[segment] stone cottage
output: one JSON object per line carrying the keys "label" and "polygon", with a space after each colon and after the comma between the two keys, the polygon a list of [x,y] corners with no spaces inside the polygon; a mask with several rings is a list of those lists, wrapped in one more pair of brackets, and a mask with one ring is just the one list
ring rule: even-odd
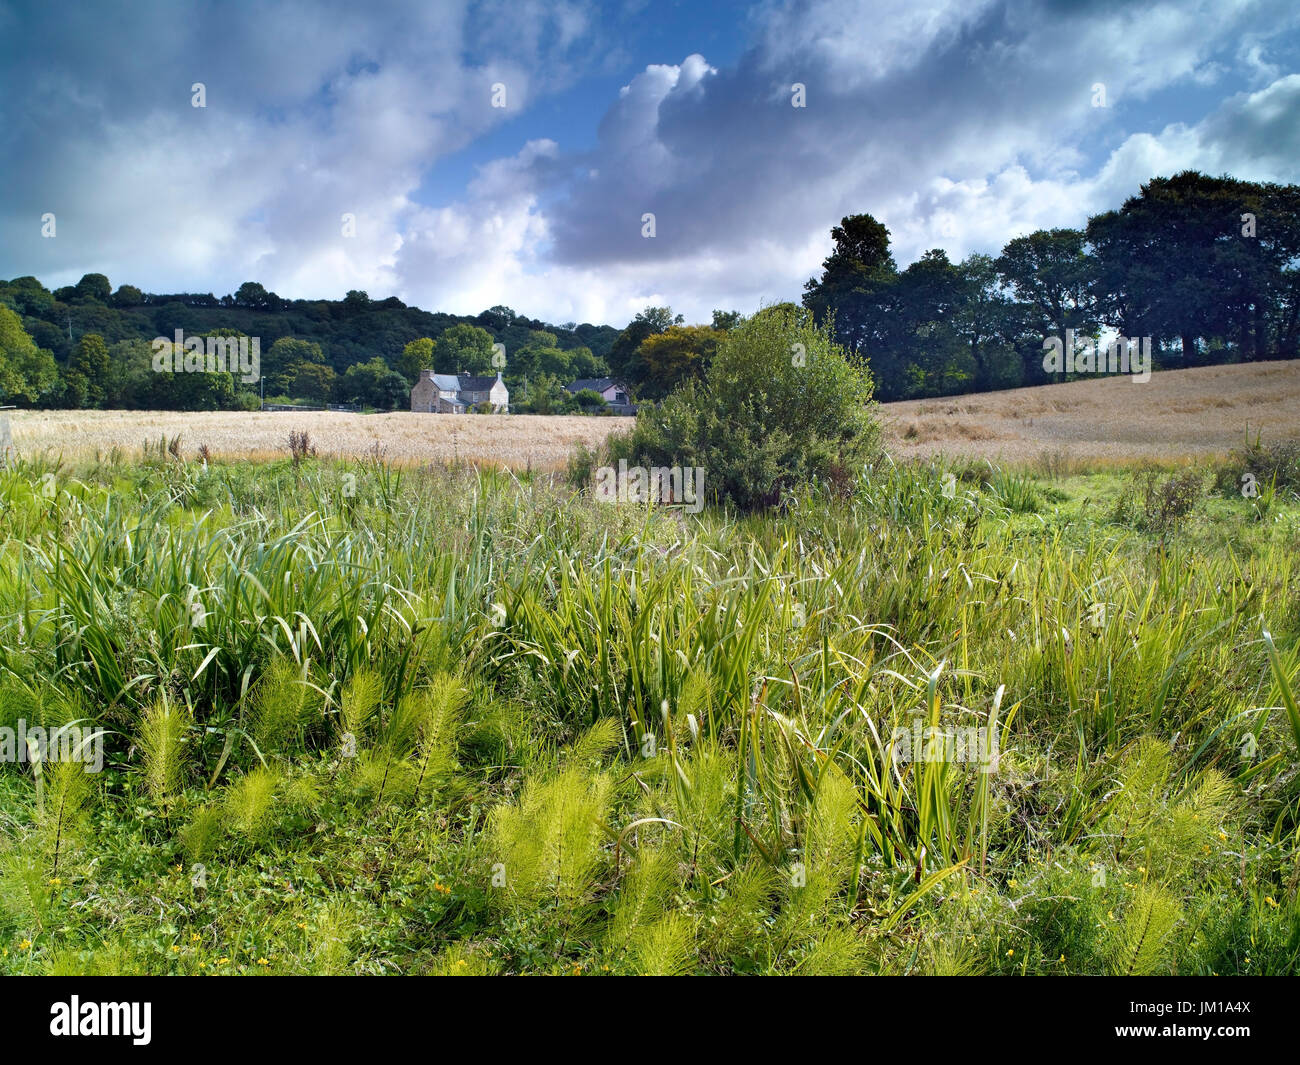
{"label": "stone cottage", "polygon": [[469,375],[438,374],[431,370],[422,370],[419,379],[411,393],[411,412],[463,414],[478,403],[490,403],[494,413],[509,413],[509,394],[499,371],[495,378]]}

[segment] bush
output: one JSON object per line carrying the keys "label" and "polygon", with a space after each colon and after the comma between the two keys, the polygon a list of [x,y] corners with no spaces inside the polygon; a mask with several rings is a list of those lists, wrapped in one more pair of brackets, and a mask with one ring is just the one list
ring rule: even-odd
{"label": "bush", "polygon": [[1122,524],[1129,524],[1162,537],[1175,530],[1194,508],[1203,490],[1203,481],[1201,473],[1191,470],[1162,479],[1158,470],[1148,469],[1134,475],[1122,491],[1112,513],[1112,520]]}
{"label": "bush", "polygon": [[777,505],[792,488],[818,481],[843,489],[851,474],[876,452],[879,432],[871,410],[872,379],[864,366],[852,364],[843,349],[832,340],[828,326],[817,327],[808,311],[788,303],[766,308],[724,336],[703,383],[687,382],[655,408],[642,409],[632,433],[610,439],[610,460],[626,459],[631,466],[703,466],[707,495],[714,501],[727,500],[746,511]]}
{"label": "bush", "polygon": [[1279,489],[1300,489],[1300,443],[1293,441],[1282,441],[1264,445],[1258,437],[1253,443],[1235,452],[1230,459],[1215,471],[1215,489],[1231,497],[1240,497],[1243,486],[1243,478],[1249,475],[1259,487],[1269,486]]}

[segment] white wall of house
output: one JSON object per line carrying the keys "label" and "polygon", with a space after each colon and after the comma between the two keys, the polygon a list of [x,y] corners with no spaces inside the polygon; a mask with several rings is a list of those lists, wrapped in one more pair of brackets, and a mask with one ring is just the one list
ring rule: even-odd
{"label": "white wall of house", "polygon": [[509,394],[504,383],[498,375],[498,379],[493,385],[490,391],[489,400],[492,404],[495,410],[504,412],[508,410]]}

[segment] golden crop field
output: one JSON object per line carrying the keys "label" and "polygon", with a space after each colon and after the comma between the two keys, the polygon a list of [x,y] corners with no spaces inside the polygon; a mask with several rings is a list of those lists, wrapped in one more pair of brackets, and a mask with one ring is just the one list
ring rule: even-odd
{"label": "golden crop field", "polygon": [[1205,457],[1227,453],[1262,431],[1264,442],[1300,438],[1300,360],[1203,367],[1155,373],[1141,384],[1125,376],[995,392],[888,404],[880,408],[892,454],[904,457],[928,457],[935,454],[1000,460],[1013,466],[1060,454],[1074,462],[1124,463],[1133,460]]}
{"label": "golden crop field", "polygon": [[[889,450],[897,457],[928,457],[936,454],[1021,464],[1060,454],[1073,461],[1112,463],[1222,454],[1261,430],[1266,441],[1300,437],[1300,360],[1197,368],[1156,373],[1144,384],[1118,377],[979,394],[885,404],[880,408]],[[163,437],[181,436],[181,454],[194,454],[201,445],[226,458],[264,458],[286,453],[289,432],[306,430],[321,456],[364,456],[378,446],[389,462],[410,463],[464,460],[519,469],[558,470],[578,443],[595,446],[613,432],[631,427],[632,418],[512,415],[445,416],[405,412],[369,415],[328,412],[253,412],[9,411],[14,445],[19,453],[50,451],[72,457],[118,449],[133,455]]]}
{"label": "golden crop field", "polygon": [[321,457],[364,457],[378,446],[385,460],[401,464],[464,460],[519,469],[560,469],[579,442],[592,446],[604,440],[613,429],[631,426],[632,418],[514,415],[435,415],[405,412],[367,415],[332,412],[158,412],[120,411],[10,411],[14,447],[21,455],[48,450],[71,457],[118,449],[133,455],[142,451],[145,443],[154,444],[162,437],[181,436],[180,453],[191,456],[204,444],[216,457],[261,459],[287,454],[290,431],[306,431]]}

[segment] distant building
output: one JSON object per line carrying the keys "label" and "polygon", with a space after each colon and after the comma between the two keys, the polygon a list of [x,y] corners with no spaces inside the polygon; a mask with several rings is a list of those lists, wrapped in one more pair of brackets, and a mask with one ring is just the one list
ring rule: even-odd
{"label": "distant building", "polygon": [[600,394],[610,408],[617,414],[627,415],[636,413],[636,406],[630,403],[627,389],[622,383],[610,378],[579,379],[566,386],[566,390],[575,395],[582,391],[589,390]]}
{"label": "distant building", "polygon": [[465,414],[472,406],[482,403],[491,403],[494,413],[509,413],[509,394],[499,371],[495,378],[466,375],[438,374],[431,370],[422,370],[419,379],[411,393],[411,412]]}

